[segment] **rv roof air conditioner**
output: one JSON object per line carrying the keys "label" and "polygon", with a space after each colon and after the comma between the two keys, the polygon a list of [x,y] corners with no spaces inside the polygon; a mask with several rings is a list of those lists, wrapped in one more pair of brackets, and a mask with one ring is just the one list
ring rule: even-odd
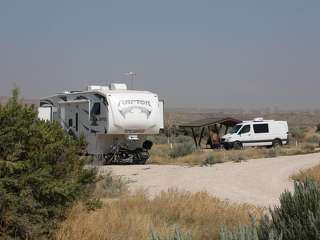
{"label": "rv roof air conditioner", "polygon": [[101,90],[99,91],[109,90],[109,86],[103,86],[95,85],[92,85],[88,86],[87,90],[90,91]]}
{"label": "rv roof air conditioner", "polygon": [[110,89],[113,90],[127,90],[127,85],[123,83],[111,83],[110,85]]}
{"label": "rv roof air conditioner", "polygon": [[259,118],[254,118],[254,120],[252,121],[258,122],[263,121],[265,120],[261,117],[257,117]]}

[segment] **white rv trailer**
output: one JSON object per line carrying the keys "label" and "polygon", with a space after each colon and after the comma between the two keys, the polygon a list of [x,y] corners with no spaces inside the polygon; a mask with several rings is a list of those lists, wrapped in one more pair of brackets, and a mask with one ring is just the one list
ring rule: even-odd
{"label": "white rv trailer", "polygon": [[149,157],[148,151],[152,146],[152,142],[145,140],[145,135],[158,134],[160,129],[164,128],[163,107],[163,101],[159,101],[157,94],[151,92],[145,91],[128,90],[126,84],[111,84],[108,86],[88,86],[87,91],[66,91],[40,100],[39,117],[46,120],[59,122],[63,129],[72,135],[76,137],[84,136],[88,144],[87,149],[87,153],[98,159],[104,159],[106,164],[119,163],[129,163],[144,164]]}
{"label": "white rv trailer", "polygon": [[288,144],[288,125],[286,121],[265,120],[262,118],[255,118],[254,120],[244,121],[234,126],[232,130],[221,138],[221,142],[224,147],[228,149],[230,148],[234,148],[238,149],[242,147],[253,146],[278,146]]}

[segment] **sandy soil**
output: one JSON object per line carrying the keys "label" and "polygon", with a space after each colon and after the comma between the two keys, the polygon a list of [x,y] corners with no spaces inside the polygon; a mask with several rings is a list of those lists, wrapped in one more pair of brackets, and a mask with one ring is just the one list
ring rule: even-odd
{"label": "sandy soil", "polygon": [[221,164],[217,164],[210,167],[193,167],[170,165],[140,165],[118,166],[106,166],[100,167],[100,173],[104,173],[111,170],[114,175],[121,176],[129,181],[129,186],[131,190],[142,188],[147,189],[149,194],[152,196],[162,191],[170,188],[194,192],[201,191],[206,191],[211,195],[233,202],[250,203],[260,206],[272,206],[278,203],[278,199],[281,193],[286,189],[292,191],[293,187],[293,182],[288,178],[294,173],[307,168],[320,164],[320,153],[313,154],[260,159],[244,161],[240,163],[236,163],[230,162]]}

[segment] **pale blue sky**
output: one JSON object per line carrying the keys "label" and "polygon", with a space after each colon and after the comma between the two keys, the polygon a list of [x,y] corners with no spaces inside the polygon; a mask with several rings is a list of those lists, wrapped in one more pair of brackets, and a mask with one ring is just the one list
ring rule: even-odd
{"label": "pale blue sky", "polygon": [[239,1],[206,1],[170,0],[93,1],[70,0],[60,1],[30,0],[26,1],[0,0],[0,95],[8,95],[14,84],[19,86],[24,96],[30,98],[38,98],[66,89],[83,89],[89,84],[98,84],[127,81],[127,77],[122,73],[134,70],[137,74],[135,86],[140,89],[152,90],[160,95],[169,107],[200,107],[211,108],[230,107],[255,108],[273,106],[284,108],[319,108],[320,72],[320,1],[283,0],[255,1],[245,0]]}

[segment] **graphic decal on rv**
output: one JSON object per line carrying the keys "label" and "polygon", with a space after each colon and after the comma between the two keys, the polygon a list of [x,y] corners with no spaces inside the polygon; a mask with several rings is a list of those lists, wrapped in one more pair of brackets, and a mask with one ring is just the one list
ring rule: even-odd
{"label": "graphic decal on rv", "polygon": [[143,113],[149,118],[152,112],[152,107],[150,101],[146,100],[120,100],[118,104],[118,110],[124,119],[125,117],[126,119],[126,115],[133,112],[133,110],[140,110],[141,113]]}

